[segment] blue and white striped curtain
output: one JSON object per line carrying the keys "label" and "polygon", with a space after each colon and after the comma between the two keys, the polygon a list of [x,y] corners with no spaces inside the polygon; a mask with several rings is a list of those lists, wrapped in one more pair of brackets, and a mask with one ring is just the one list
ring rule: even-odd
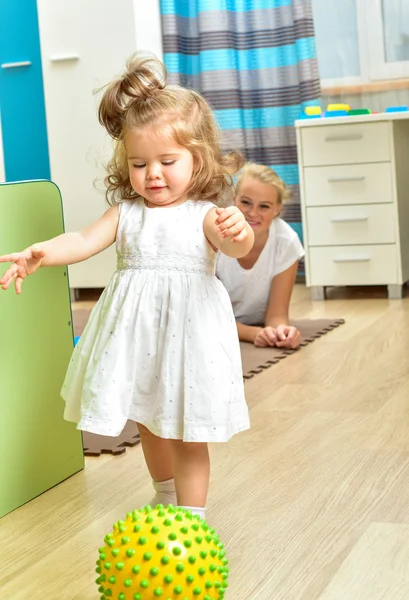
{"label": "blue and white striped curtain", "polygon": [[161,0],[164,61],[168,70],[170,82],[195,88],[203,94],[213,107],[223,134],[223,146],[241,150],[246,158],[273,167],[292,189],[293,198],[284,215],[301,236],[301,219],[299,201],[297,155],[294,122],[300,112],[306,105],[319,103],[320,91],[311,0]]}

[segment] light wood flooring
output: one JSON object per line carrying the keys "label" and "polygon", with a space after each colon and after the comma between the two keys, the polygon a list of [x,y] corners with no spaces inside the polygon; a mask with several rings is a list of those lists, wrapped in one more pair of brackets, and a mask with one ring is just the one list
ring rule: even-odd
{"label": "light wood flooring", "polygon": [[[364,290],[333,290],[328,301],[311,303],[307,289],[297,285],[291,309],[294,317],[344,316],[347,323],[245,384],[253,429],[232,439],[230,443],[212,447],[212,483],[207,517],[226,544],[231,566],[230,585],[226,600],[409,600],[409,299],[388,301],[383,288]],[[0,520],[0,600],[97,600],[94,571],[97,549],[114,522],[150,499],[150,481],[139,446],[118,457],[87,458],[85,470]],[[79,302],[77,308],[89,305]]]}

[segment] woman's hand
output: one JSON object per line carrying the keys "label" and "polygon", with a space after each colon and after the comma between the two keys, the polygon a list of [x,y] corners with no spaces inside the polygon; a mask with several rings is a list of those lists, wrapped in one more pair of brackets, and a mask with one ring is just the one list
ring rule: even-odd
{"label": "woman's hand", "polygon": [[287,325],[278,325],[275,329],[275,333],[277,338],[276,347],[296,349],[300,345],[301,341],[301,335],[298,329],[295,327]]}
{"label": "woman's hand", "polygon": [[301,335],[297,328],[287,325],[280,325],[275,328],[268,326],[263,328],[257,335],[254,341],[254,345],[258,347],[271,347],[275,346],[279,348],[288,348],[295,349],[301,344]]}
{"label": "woman's hand", "polygon": [[16,293],[21,295],[22,289],[22,283],[25,278],[35,272],[40,267],[45,254],[46,253],[37,246],[32,246],[21,252],[8,255],[0,256],[0,262],[9,262],[13,263],[6,271],[0,279],[0,285],[3,290],[7,290],[14,280]]}
{"label": "woman's hand", "polygon": [[254,345],[258,347],[271,347],[275,346],[278,340],[276,332],[274,328],[270,327],[264,327],[257,335],[254,341]]}

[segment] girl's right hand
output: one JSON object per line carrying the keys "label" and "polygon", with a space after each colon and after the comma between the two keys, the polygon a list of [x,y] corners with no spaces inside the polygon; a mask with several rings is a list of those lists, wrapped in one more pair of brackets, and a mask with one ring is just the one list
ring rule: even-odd
{"label": "girl's right hand", "polygon": [[21,252],[8,255],[0,256],[0,262],[9,262],[13,263],[0,279],[0,286],[6,291],[14,280],[16,293],[21,295],[22,289],[22,283],[25,278],[35,272],[40,267],[45,254],[46,253],[37,246],[32,246]]}

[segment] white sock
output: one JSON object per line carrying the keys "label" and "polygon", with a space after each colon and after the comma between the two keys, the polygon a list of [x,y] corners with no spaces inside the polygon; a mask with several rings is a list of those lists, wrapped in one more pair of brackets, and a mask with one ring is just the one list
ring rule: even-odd
{"label": "white sock", "polygon": [[177,502],[175,483],[174,479],[172,478],[165,481],[157,482],[153,481],[153,486],[156,493],[154,497],[150,503],[152,507],[154,507],[159,504],[166,506],[172,504],[176,506]]}
{"label": "white sock", "polygon": [[206,508],[204,507],[193,507],[184,506],[180,507],[186,509],[184,510],[189,510],[192,514],[193,515],[198,515],[201,519],[205,520]]}

